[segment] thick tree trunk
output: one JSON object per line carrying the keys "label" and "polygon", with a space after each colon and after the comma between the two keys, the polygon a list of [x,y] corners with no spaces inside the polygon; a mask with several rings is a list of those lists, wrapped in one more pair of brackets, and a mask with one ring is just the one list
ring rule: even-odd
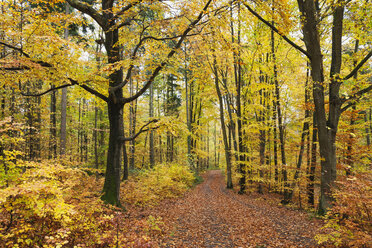
{"label": "thick tree trunk", "polygon": [[[324,86],[323,57],[321,52],[319,32],[317,25],[318,24],[316,7],[314,0],[298,0],[299,9],[302,15],[303,24],[302,27],[304,35],[304,39],[305,45],[310,56],[311,75],[313,80],[313,96],[315,107],[315,113],[317,122],[321,161],[321,193],[319,205],[319,213],[323,215],[331,206],[332,198],[331,189],[336,178],[336,158],[335,141],[337,130],[338,122],[340,115],[340,103],[338,95],[339,87],[341,83],[334,76],[339,73],[339,68],[341,65],[341,36],[337,33],[340,28],[342,33],[342,17],[341,19],[341,25],[335,20],[341,18],[338,6],[334,14],[334,23],[332,31],[332,61],[331,70],[332,80],[329,93],[329,120],[327,121],[325,106],[325,90]],[[343,17],[343,6],[342,8],[342,15]]]}
{"label": "thick tree trunk", "polygon": [[[109,93],[108,106],[109,130],[109,144],[107,156],[107,160],[105,180],[101,199],[105,202],[112,205],[121,206],[119,197],[120,185],[121,151],[122,146],[123,146],[121,138],[124,138],[123,127],[124,129],[123,120],[123,106],[122,102],[123,96],[123,92],[121,88],[117,90]],[[105,31],[105,46],[107,53],[109,63],[117,63],[120,59],[120,47],[115,45],[117,44],[119,37],[119,30],[116,29]],[[109,75],[109,81],[110,87],[114,87],[123,82],[123,71],[120,69],[115,71]],[[105,20],[110,20],[114,17],[112,11],[108,11],[103,13]],[[103,10],[112,8],[110,1],[103,1]]]}
{"label": "thick tree trunk", "polygon": [[[341,114],[341,107],[342,103],[339,94],[340,87],[342,82],[339,77],[342,61],[342,36],[344,8],[344,4],[342,0],[340,0],[335,7],[333,15],[332,40],[332,58],[330,74],[331,80],[329,91],[329,113],[325,128],[328,133],[328,141],[327,146],[322,148],[322,142],[319,136],[320,145],[322,158],[323,158],[322,151],[323,149],[326,157],[326,163],[322,169],[321,193],[318,212],[323,214],[332,207],[333,196],[331,191],[337,176],[336,163],[337,165],[336,148],[336,137],[339,121]],[[319,135],[321,129],[319,126]]]}
{"label": "thick tree trunk", "polygon": [[122,129],[123,125],[122,106],[118,104],[116,104],[111,100],[109,100],[108,105],[109,124],[110,123],[109,145],[107,157],[107,163],[105,181],[104,183],[102,200],[112,205],[120,205],[119,195],[120,183],[121,152],[122,142],[119,137],[123,137]]}

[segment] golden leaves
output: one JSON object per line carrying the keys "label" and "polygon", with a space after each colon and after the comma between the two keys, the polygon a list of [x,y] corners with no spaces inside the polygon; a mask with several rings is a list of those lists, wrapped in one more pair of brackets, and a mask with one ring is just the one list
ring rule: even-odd
{"label": "golden leaves", "polygon": [[131,180],[122,186],[121,190],[124,202],[136,205],[147,206],[153,206],[157,204],[165,198],[177,197],[183,194],[193,184],[194,178],[193,174],[187,166],[174,163],[172,164],[163,164],[157,165],[152,169],[144,171],[135,178]]}

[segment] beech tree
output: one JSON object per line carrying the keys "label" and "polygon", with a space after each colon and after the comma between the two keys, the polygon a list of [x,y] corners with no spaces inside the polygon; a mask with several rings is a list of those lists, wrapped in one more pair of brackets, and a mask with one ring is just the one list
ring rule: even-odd
{"label": "beech tree", "polygon": [[[248,2],[244,2],[246,9],[255,16],[272,29],[293,47],[308,58],[310,66],[313,85],[313,99],[315,106],[315,114],[316,118],[321,160],[321,193],[319,207],[319,212],[324,214],[332,205],[332,197],[331,190],[336,179],[337,173],[336,166],[337,162],[335,141],[339,122],[342,113],[353,105],[364,94],[372,90],[372,86],[370,85],[355,92],[350,92],[345,96],[341,95],[340,88],[345,81],[351,78],[359,71],[372,55],[372,52],[366,48],[365,55],[349,73],[344,76],[341,75],[342,57],[342,46],[343,28],[344,10],[351,1],[339,0],[326,4],[320,5],[320,1],[306,0],[297,0],[298,8],[301,14],[300,18],[306,50],[294,42],[268,21],[262,17],[250,6]],[[332,44],[331,57],[330,73],[329,77],[330,83],[325,85],[324,58],[321,43],[321,34],[319,26],[322,12],[322,7],[330,9],[333,18],[331,44]],[[326,98],[328,92],[329,109],[326,108]]]}
{"label": "beech tree", "polygon": [[[145,32],[149,27],[142,26],[142,30],[138,32],[137,42],[131,50],[125,52],[129,53],[129,64],[123,74],[124,68],[120,65],[122,47],[120,44],[120,30],[134,23],[144,10],[142,5],[154,6],[161,5],[162,1],[151,2],[141,1],[131,1],[127,2],[107,0],[101,0],[100,5],[96,4],[91,5],[85,2],[76,0],[66,0],[70,5],[77,10],[91,17],[103,31],[104,35],[103,39],[105,48],[107,55],[107,62],[113,67],[108,74],[109,87],[107,96],[77,78],[67,77],[70,82],[66,84],[55,87],[41,93],[35,94],[26,94],[29,96],[40,96],[50,92],[70,86],[77,85],[107,103],[110,127],[109,142],[105,179],[102,198],[106,202],[113,205],[120,205],[119,196],[121,157],[122,142],[132,140],[140,134],[145,131],[147,126],[155,121],[152,120],[131,137],[124,137],[123,128],[123,109],[124,105],[133,101],[142,95],[149,87],[159,73],[170,61],[189,34],[204,17],[212,1],[208,0],[195,18],[187,24],[183,24],[183,30],[174,35],[169,34],[169,37],[157,37]],[[175,45],[171,48],[153,68],[147,79],[144,79],[144,83],[134,95],[125,97],[123,94],[123,87],[127,86],[132,74],[138,55],[140,49],[149,41],[157,41],[161,42],[165,40],[176,40]],[[53,64],[32,58],[23,48],[14,46],[5,42],[1,42],[1,44],[20,53],[34,63],[47,68],[53,68]],[[30,68],[26,66],[22,66],[18,68],[9,68],[9,70],[24,70]],[[176,21],[178,17],[174,17]]]}

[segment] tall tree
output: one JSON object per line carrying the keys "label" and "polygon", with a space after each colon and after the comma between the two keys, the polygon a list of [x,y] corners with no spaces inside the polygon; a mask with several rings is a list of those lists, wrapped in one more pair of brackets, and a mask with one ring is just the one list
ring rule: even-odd
{"label": "tall tree", "polygon": [[299,10],[301,14],[300,20],[303,33],[303,39],[305,44],[306,50],[302,48],[291,40],[273,25],[262,17],[245,2],[243,3],[249,11],[276,32],[288,43],[307,57],[310,65],[313,84],[313,99],[315,106],[315,113],[317,121],[318,135],[321,160],[321,193],[319,207],[319,213],[325,213],[332,205],[332,197],[331,190],[336,179],[337,173],[336,165],[337,161],[336,152],[336,137],[339,120],[342,113],[353,105],[353,101],[358,100],[364,94],[372,90],[372,86],[368,86],[356,92],[352,92],[349,97],[345,97],[340,94],[340,88],[343,83],[354,75],[368,60],[372,55],[372,51],[367,52],[367,54],[354,68],[350,73],[343,77],[340,75],[342,60],[342,47],[343,23],[345,6],[351,2],[340,0],[330,3],[329,7],[332,11],[333,15],[332,26],[332,36],[331,40],[332,44],[330,74],[330,84],[328,86],[329,107],[327,112],[325,99],[327,91],[323,66],[324,58],[322,52],[319,22],[321,8],[318,1],[310,0],[297,0]]}
{"label": "tall tree", "polygon": [[[67,88],[63,88],[62,90],[61,103],[61,113],[60,132],[60,155],[64,155],[66,151],[66,147],[67,129],[66,131],[67,123]],[[67,27],[64,30],[64,39],[66,39],[67,40],[69,35],[69,31]],[[69,13],[69,5],[66,1],[65,6],[65,14],[68,15]]]}
{"label": "tall tree", "polygon": [[[131,140],[144,131],[141,128],[133,137],[125,138],[123,131],[123,109],[124,105],[134,101],[146,91],[159,73],[170,61],[188,35],[204,17],[208,8],[211,4],[212,0],[208,0],[193,20],[185,25],[181,31],[173,37],[157,37],[145,34],[145,30],[149,27],[143,27],[139,32],[138,41],[131,50],[128,51],[130,61],[124,77],[122,68],[116,66],[107,72],[109,84],[108,96],[106,96],[87,84],[89,81],[82,80],[71,75],[67,76],[70,83],[62,85],[38,94],[32,95],[42,95],[55,90],[70,86],[77,85],[107,103],[109,124],[109,145],[107,155],[107,159],[105,181],[103,189],[102,199],[109,204],[120,205],[119,196],[121,157],[121,151],[123,140]],[[100,27],[103,31],[104,35],[104,44],[107,55],[107,62],[111,65],[115,65],[120,62],[120,56],[121,48],[118,44],[120,37],[119,32],[121,28],[131,26],[137,19],[136,17],[142,13],[143,9],[139,7],[143,1],[130,1],[123,5],[118,5],[119,1],[107,0],[102,0],[99,8],[98,4],[91,5],[78,0],[66,0],[75,9],[91,17]],[[150,41],[156,42],[171,39],[176,40],[175,45],[169,49],[155,66],[151,68],[151,73],[144,79],[144,83],[136,93],[132,96],[125,97],[123,94],[123,87],[127,85],[136,61],[140,48]],[[46,68],[53,68],[54,64],[34,58],[22,48],[10,45],[5,42],[1,42],[1,44],[23,54],[30,62]],[[16,70],[29,70],[31,67],[21,66]],[[151,2],[151,4],[163,4],[160,2]],[[15,70],[14,67],[8,70]]]}

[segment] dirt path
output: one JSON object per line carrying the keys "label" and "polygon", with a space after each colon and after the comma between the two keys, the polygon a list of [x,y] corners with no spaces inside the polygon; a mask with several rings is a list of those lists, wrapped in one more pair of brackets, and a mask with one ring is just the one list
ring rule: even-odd
{"label": "dirt path", "polygon": [[225,189],[223,177],[220,171],[209,171],[204,176],[204,182],[199,185],[184,198],[177,201],[161,207],[159,211],[168,229],[167,234],[160,246],[167,247],[244,247],[316,247],[316,243],[313,238],[316,233],[321,226],[321,221],[317,220],[310,220],[306,213],[285,208],[268,203],[263,199],[253,195],[239,195],[231,191]]}

